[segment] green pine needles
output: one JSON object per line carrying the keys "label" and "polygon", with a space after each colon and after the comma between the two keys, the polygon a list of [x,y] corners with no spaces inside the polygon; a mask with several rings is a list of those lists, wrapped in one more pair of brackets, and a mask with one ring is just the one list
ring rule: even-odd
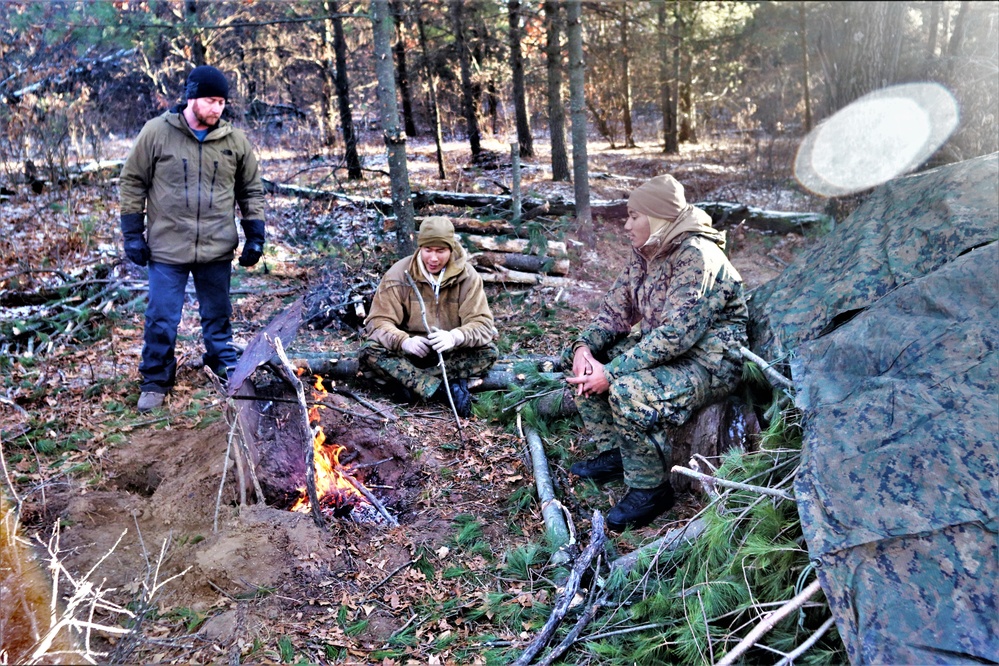
{"label": "green pine needles", "polygon": [[[794,501],[747,490],[716,487],[719,495],[698,516],[707,524],[704,533],[688,545],[674,551],[640,558],[630,573],[615,572],[605,583],[618,599],[614,614],[589,628],[590,634],[605,637],[587,644],[584,650],[610,664],[717,663],[771,612],[778,609],[814,580]],[[733,452],[726,455],[715,477],[753,486],[790,491],[801,453],[799,414],[793,407],[780,410],[760,439],[760,450],[752,453]],[[747,663],[777,663],[809,639],[831,615],[824,599],[818,595],[800,609],[788,615],[738,659]],[[835,632],[828,632],[808,651],[795,658],[795,664],[830,664],[846,662],[845,650]]]}

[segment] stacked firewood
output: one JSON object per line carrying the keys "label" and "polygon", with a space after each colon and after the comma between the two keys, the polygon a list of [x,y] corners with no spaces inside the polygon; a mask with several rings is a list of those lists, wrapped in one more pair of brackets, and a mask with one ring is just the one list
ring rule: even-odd
{"label": "stacked firewood", "polygon": [[[462,244],[469,252],[471,262],[486,283],[507,283],[549,286],[560,285],[569,271],[570,263],[565,242],[547,239],[541,234],[530,234],[525,227],[517,227],[508,221],[500,220],[486,221],[470,218],[451,218]],[[417,218],[417,226],[421,220]]]}

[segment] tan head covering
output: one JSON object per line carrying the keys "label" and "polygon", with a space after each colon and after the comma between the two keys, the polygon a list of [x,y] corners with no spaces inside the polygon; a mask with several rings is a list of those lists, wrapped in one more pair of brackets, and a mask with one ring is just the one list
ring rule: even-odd
{"label": "tan head covering", "polygon": [[673,222],[687,207],[683,185],[673,177],[669,175],[662,175],[653,178],[634,190],[629,197],[628,207],[648,216],[650,221],[650,230],[653,235],[669,223]]}
{"label": "tan head covering", "polygon": [[455,253],[459,246],[453,224],[449,218],[441,216],[431,216],[422,220],[418,235],[418,247],[437,246],[447,246]]}
{"label": "tan head covering", "polygon": [[653,178],[634,190],[629,198],[628,207],[649,217],[650,237],[646,244],[647,253],[668,245],[677,238],[689,233],[696,233],[709,237],[724,248],[724,235],[711,227],[712,219],[706,212],[686,202],[683,185],[670,175],[662,175]]}

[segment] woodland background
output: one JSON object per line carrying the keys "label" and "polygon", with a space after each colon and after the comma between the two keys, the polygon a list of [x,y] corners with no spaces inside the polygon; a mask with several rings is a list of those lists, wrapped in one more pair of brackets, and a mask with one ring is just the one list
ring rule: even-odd
{"label": "woodland background", "polygon": [[[572,269],[560,286],[489,285],[503,356],[553,355],[583,323],[627,257],[616,218],[596,204],[621,199],[646,178],[670,171],[685,184],[690,201],[726,201],[775,210],[824,213],[841,222],[868,193],[823,199],[799,185],[792,174],[796,148],[810,129],[861,95],[898,83],[935,81],[951,92],[962,112],[958,129],[921,169],[999,151],[999,2],[715,2],[684,0],[593,2],[238,0],[18,2],[0,1],[0,456],[11,515],[42,558],[64,567],[56,576],[63,600],[75,598],[92,567],[101,598],[95,618],[118,633],[77,624],[77,637],[94,634],[85,654],[105,662],[511,663],[551,615],[566,572],[553,564],[515,412],[542,433],[560,499],[578,523],[579,550],[594,512],[611,506],[622,489],[570,482],[566,469],[585,452],[578,424],[512,411],[546,386],[481,396],[460,447],[445,412],[394,405],[376,392],[364,394],[398,419],[376,426],[351,402],[323,416],[329,439],[406,462],[397,473],[399,529],[343,523],[321,534],[305,516],[262,505],[238,506],[230,478],[219,526],[212,525],[228,430],[221,401],[201,372],[197,313],[188,307],[181,325],[180,379],[163,412],[142,416],[135,411],[144,296],[142,270],[124,260],[118,226],[116,167],[145,121],[180,101],[185,77],[194,65],[213,64],[228,73],[233,89],[227,115],[257,145],[268,182],[323,191],[332,199],[268,192],[268,248],[260,267],[234,270],[235,336],[243,344],[294,300],[331,286],[369,289],[405,246],[405,215],[370,202],[398,197],[400,155],[413,193],[508,194],[511,182],[510,142],[518,142],[525,197],[559,203],[589,196],[603,215],[545,214],[532,221],[529,234],[567,242]],[[734,647],[770,611],[798,593],[811,573],[793,502],[726,494],[728,510],[698,543],[699,553],[646,558],[629,573],[597,563],[570,615],[593,612],[590,627],[570,640],[561,664],[712,663]],[[775,629],[745,658],[769,664],[800,650],[797,663],[841,663],[846,658],[824,603],[816,599]],[[732,222],[728,250],[750,289],[767,281],[828,230],[820,226],[775,233]],[[786,402],[766,410],[762,457],[717,461],[737,479],[786,486],[801,442],[795,412]],[[628,554],[707,510],[704,496],[687,494],[666,520],[616,538],[605,554]],[[349,353],[359,340],[348,326],[326,330],[303,327],[292,352]],[[509,220],[509,208],[423,205],[415,212]],[[393,18],[377,39],[371,16]],[[397,120],[382,115],[389,98],[397,104]],[[387,99],[384,66],[397,91]]]}

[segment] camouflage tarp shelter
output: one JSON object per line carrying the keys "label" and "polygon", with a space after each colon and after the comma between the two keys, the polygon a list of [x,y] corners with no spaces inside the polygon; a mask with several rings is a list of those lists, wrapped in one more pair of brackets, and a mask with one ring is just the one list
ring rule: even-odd
{"label": "camouflage tarp shelter", "polygon": [[794,486],[808,549],[853,664],[999,663],[999,255],[999,155],[994,154],[891,181],[875,190],[857,210],[818,246],[803,254],[778,278],[751,295],[751,343],[755,352],[769,360],[788,360],[803,418],[803,457]]}

